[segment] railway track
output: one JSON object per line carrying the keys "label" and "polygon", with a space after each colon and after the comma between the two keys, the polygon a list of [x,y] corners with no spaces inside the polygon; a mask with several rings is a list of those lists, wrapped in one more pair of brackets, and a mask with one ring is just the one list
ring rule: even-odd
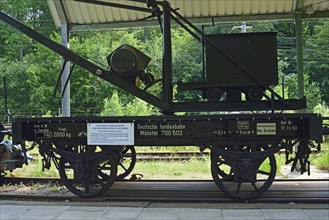
{"label": "railway track", "polygon": [[[211,153],[207,151],[203,152],[199,152],[195,151],[196,152],[188,151],[179,151],[175,152],[171,151],[160,151],[158,152],[137,152],[136,155],[136,161],[185,161],[193,159],[200,159],[200,160],[204,159],[209,158],[210,154]],[[34,159],[35,160],[39,160],[39,155],[37,154],[31,154],[31,155]],[[279,154],[284,154],[285,152],[280,150]],[[319,152],[315,150],[311,152],[313,153],[317,153]],[[126,154],[127,157],[131,156],[130,154]]]}
{"label": "railway track", "polygon": [[[211,152],[202,152],[180,151],[175,152],[169,151],[161,151],[159,152],[138,152],[136,155],[136,160],[139,161],[179,161],[195,159],[204,159],[209,157],[210,153]],[[31,154],[35,161],[40,159],[38,154]],[[131,154],[126,154],[127,157],[131,156]]]}
{"label": "railway track", "polygon": [[[53,193],[29,193],[25,194],[14,192],[0,192],[0,199],[15,200],[71,201],[150,201],[155,201],[160,202],[164,201],[179,202],[233,202],[237,200],[228,197],[218,189],[212,180],[197,180],[193,181],[189,180],[180,181],[174,180],[147,180],[133,181],[126,180],[116,182],[108,192],[101,196],[90,199],[83,199],[74,195],[69,192]],[[273,185],[268,191],[251,202],[308,202],[327,203],[329,199],[329,179],[301,179],[297,180],[289,179],[279,179],[274,181]],[[32,183],[47,183],[60,184],[60,179],[56,178],[4,178],[5,183],[18,184],[26,184],[30,187]]]}
{"label": "railway track", "polygon": [[140,152],[136,154],[136,157],[137,161],[158,161],[156,160],[163,161],[168,161],[173,160],[178,161],[196,159],[204,159],[209,157],[210,153],[211,152],[197,152],[183,151],[173,152],[167,151],[169,152]]}

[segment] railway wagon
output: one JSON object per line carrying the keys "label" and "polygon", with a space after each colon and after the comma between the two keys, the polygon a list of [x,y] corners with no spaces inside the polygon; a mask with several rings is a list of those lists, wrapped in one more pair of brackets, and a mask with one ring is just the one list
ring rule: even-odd
{"label": "railway wagon", "polygon": [[[201,116],[111,117],[46,118],[14,119],[13,124],[13,139],[15,144],[23,144],[27,141],[36,141],[39,145],[40,151],[45,161],[54,161],[59,171],[60,176],[63,182],[68,189],[79,196],[88,197],[99,195],[108,190],[115,180],[121,179],[131,172],[135,163],[135,159],[125,162],[126,157],[136,158],[134,146],[197,146],[202,151],[207,148],[211,148],[211,172],[214,180],[219,188],[232,197],[240,199],[251,199],[255,198],[264,192],[271,186],[276,174],[276,162],[274,154],[283,148],[292,154],[294,145],[298,145],[298,155],[293,162],[301,161],[302,172],[309,172],[308,156],[310,152],[310,139],[321,143],[322,137],[322,129],[318,116],[311,114],[252,114],[238,114],[236,115]],[[124,168],[122,173],[117,173],[117,166]],[[45,164],[46,168],[51,164]]]}
{"label": "railway wagon", "polygon": [[[284,99],[268,85],[272,84],[252,73],[255,71],[234,56],[235,51],[226,51],[217,41],[206,35],[171,7],[169,1],[147,1],[147,7],[152,8],[152,16],[158,17],[163,35],[163,60],[162,79],[156,80],[146,69],[150,58],[137,49],[127,45],[121,46],[107,57],[108,68],[101,67],[38,33],[20,22],[0,11],[0,19],[63,57],[64,61],[60,75],[69,61],[73,65],[78,65],[96,76],[101,78],[159,108],[162,112],[163,116],[127,117],[77,117],[43,118],[15,118],[12,122],[13,145],[21,145],[25,157],[27,152],[26,141],[32,141],[38,145],[40,153],[43,157],[43,168],[49,168],[52,163],[58,168],[61,179],[67,188],[75,194],[87,198],[100,195],[110,189],[114,182],[125,177],[133,170],[136,155],[134,146],[197,146],[202,151],[209,147],[211,151],[211,172],[216,185],[228,195],[234,198],[245,200],[254,199],[266,191],[275,179],[276,169],[275,153],[284,149],[287,156],[287,163],[292,163],[292,170],[295,170],[298,161],[302,173],[310,172],[308,159],[311,147],[322,142],[323,128],[323,118],[315,114],[297,113],[284,113],[285,110],[298,110],[306,107],[306,99]],[[175,21],[204,44],[211,45],[213,49],[222,54],[230,65],[237,67],[253,85],[261,89],[263,99],[255,98],[245,99],[220,99],[216,101],[209,100],[173,102],[173,76],[172,63],[171,20]],[[156,82],[161,84],[162,96],[158,97],[148,91]],[[220,114],[224,111],[248,111],[248,114]],[[277,71],[269,71],[267,79],[277,79]],[[140,78],[144,84],[144,88],[138,87],[134,82],[136,78]],[[141,10],[140,7],[129,6],[129,10]],[[175,112],[185,112],[186,116],[176,116]],[[127,9],[126,5],[116,3],[115,6]],[[253,109],[265,113],[252,114]],[[217,112],[218,114],[210,115],[206,112]],[[120,166],[124,170],[118,173]],[[133,160],[126,160],[129,156]],[[189,112],[198,113],[189,115]],[[6,132],[3,128],[1,134]],[[230,82],[236,86],[236,82]],[[292,153],[292,158],[288,157]]]}

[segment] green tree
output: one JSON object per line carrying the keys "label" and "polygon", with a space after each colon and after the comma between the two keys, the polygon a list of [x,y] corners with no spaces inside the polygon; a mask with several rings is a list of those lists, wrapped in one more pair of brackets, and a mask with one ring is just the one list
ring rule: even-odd
{"label": "green tree", "polygon": [[125,110],[125,115],[128,116],[148,116],[156,114],[158,114],[158,113],[154,108],[144,101],[138,98],[134,98],[133,100],[126,105]]}
{"label": "green tree", "polygon": [[[32,114],[39,115],[45,112],[54,105],[49,103],[51,99],[48,93],[47,81],[53,80],[48,75],[49,68],[46,63],[44,68],[40,65],[48,62],[47,58],[39,54],[35,55],[34,53],[39,51],[39,47],[33,40],[18,32],[11,27],[0,21],[0,55],[2,58],[0,62],[0,76],[7,76],[8,90],[8,108],[10,108],[13,114],[19,115],[24,114]],[[55,28],[46,1],[22,0],[5,0],[0,2],[0,9],[14,18],[29,26],[33,29],[47,36],[55,30]],[[25,112],[20,111],[23,109]]]}
{"label": "green tree", "polygon": [[159,113],[151,106],[149,104],[138,98],[134,98],[131,102],[124,104],[120,101],[118,94],[118,93],[115,89],[110,99],[106,98],[104,101],[104,107],[100,115],[103,116],[145,116],[157,114]]}
{"label": "green tree", "polygon": [[317,104],[314,108],[314,113],[320,114],[325,117],[329,117],[329,107],[324,101],[321,103]]}
{"label": "green tree", "polygon": [[[307,106],[308,110],[312,112],[315,106],[322,102],[321,99],[322,95],[320,90],[319,83],[312,81],[310,81],[310,78],[308,74],[304,73],[304,78],[305,94],[307,102]],[[293,99],[299,98],[298,97],[297,84],[297,74],[289,74],[285,76],[285,81],[286,89],[288,94],[288,98]]]}
{"label": "green tree", "polygon": [[[33,29],[45,35],[45,36],[49,36],[55,29],[55,27],[50,14],[47,3],[46,1],[24,0],[6,0],[0,2],[0,9],[14,18],[24,23],[29,26]],[[34,46],[35,44],[33,40],[23,35],[0,21],[0,53],[1,57],[6,57],[6,59],[14,60],[15,59],[22,59],[24,55],[33,52]]]}
{"label": "green tree", "polygon": [[102,116],[123,116],[124,114],[123,106],[119,99],[118,93],[115,89],[110,99],[108,98],[107,97],[104,101],[104,108],[100,114]]}
{"label": "green tree", "polygon": [[323,95],[323,100],[329,103],[329,42],[329,21],[325,21],[321,26],[315,26],[315,34],[310,38],[306,41],[306,45],[305,49],[306,53],[305,58],[305,69],[310,75],[310,79],[319,83],[321,91]]}
{"label": "green tree", "polygon": [[[7,95],[8,107],[12,115],[19,115],[23,113],[18,111],[24,106],[26,110],[29,110],[29,93],[30,95],[33,89],[23,83],[27,79],[28,75],[25,70],[28,68],[28,63],[24,62],[8,61],[0,58],[0,83],[1,87],[0,90],[3,95],[4,94],[3,87],[3,77],[6,77],[7,87]],[[4,96],[0,95],[0,100],[1,106],[4,106]],[[0,112],[4,114],[4,108],[2,108]]]}
{"label": "green tree", "polygon": [[[173,82],[189,82],[202,81],[202,45],[195,39],[191,35],[187,33],[181,28],[177,28],[172,31],[173,45]],[[194,100],[199,100],[201,96],[198,91],[191,91],[185,92],[179,91],[175,94],[175,98],[177,101]]]}

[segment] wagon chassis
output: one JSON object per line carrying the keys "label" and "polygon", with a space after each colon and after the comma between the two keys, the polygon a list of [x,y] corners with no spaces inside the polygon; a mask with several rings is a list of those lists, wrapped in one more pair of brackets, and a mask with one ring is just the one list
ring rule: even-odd
{"label": "wagon chassis", "polygon": [[[296,168],[298,160],[302,172],[309,172],[309,160],[310,148],[314,146],[313,142],[322,143],[322,118],[317,115],[300,113],[289,114],[281,113],[285,110],[298,110],[306,107],[306,99],[286,100],[255,78],[249,70],[216,44],[191,23],[170,6],[168,1],[146,1],[148,8],[137,7],[98,1],[75,0],[79,2],[98,4],[140,11],[149,12],[160,20],[163,37],[163,53],[162,98],[157,97],[131,83],[111,69],[107,70],[99,66],[40,34],[18,21],[0,11],[0,19],[63,57],[64,62],[60,75],[68,61],[81,67],[93,74],[159,108],[165,116],[126,117],[91,117],[47,118],[15,118],[12,123],[12,134],[14,144],[21,144],[25,154],[27,150],[25,145],[27,141],[31,141],[38,145],[40,153],[43,157],[43,168],[49,168],[52,160],[58,169],[63,182],[68,189],[77,195],[88,198],[99,195],[108,190],[117,179],[122,179],[132,171],[136,160],[135,146],[198,146],[202,152],[207,148],[211,148],[211,172],[217,186],[231,197],[244,200],[254,199],[267,190],[273,182],[276,172],[276,165],[274,154],[281,149],[285,149],[288,162],[292,162],[292,171]],[[201,42],[207,41],[242,71],[259,86],[270,93],[266,100],[203,102],[174,102],[173,97],[171,35],[171,20],[173,20]],[[270,111],[270,113],[258,114],[230,114],[182,116],[174,116],[176,112],[246,111],[251,111],[255,110]],[[1,140],[7,131],[1,128]],[[123,173],[117,174],[120,165],[123,169]],[[292,153],[296,153],[294,158],[288,157]],[[123,165],[128,157],[129,165]]]}
{"label": "wagon chassis", "polygon": [[[13,123],[13,138],[15,142],[23,144],[27,141],[34,141],[38,143],[41,154],[46,162],[56,161],[63,183],[74,193],[84,197],[90,197],[100,195],[110,188],[114,181],[122,178],[117,176],[116,165],[129,148],[136,146],[198,146],[202,152],[207,148],[211,149],[211,168],[213,177],[217,185],[226,193],[232,197],[240,199],[252,199],[257,197],[272,185],[276,171],[276,167],[274,154],[283,148],[288,155],[294,152],[294,146],[298,146],[296,156],[292,161],[295,169],[297,159],[300,163],[302,172],[309,172],[309,161],[310,147],[314,147],[310,140],[321,142],[322,136],[321,119],[313,114],[265,114],[240,115],[200,116],[105,117],[49,118],[27,119],[16,119]],[[269,170],[263,169],[264,163],[270,166]],[[122,175],[128,176],[132,169]],[[130,155],[136,156],[134,152]],[[46,167],[50,166],[49,162]]]}

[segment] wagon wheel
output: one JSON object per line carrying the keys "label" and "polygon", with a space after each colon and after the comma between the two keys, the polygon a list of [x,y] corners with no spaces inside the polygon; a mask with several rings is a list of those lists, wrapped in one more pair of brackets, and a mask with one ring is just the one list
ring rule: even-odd
{"label": "wagon wheel", "polygon": [[249,100],[255,101],[259,101],[263,98],[264,94],[264,89],[258,86],[254,86],[249,89],[248,90],[246,94],[246,99]]}
{"label": "wagon wheel", "polygon": [[119,153],[118,172],[116,179],[117,180],[121,180],[123,179],[131,173],[136,163],[136,152],[134,146],[126,146],[122,148],[122,149]]}
{"label": "wagon wheel", "polygon": [[[67,159],[62,156],[59,162],[59,173],[62,181],[65,186],[73,193],[77,195],[85,198],[89,198],[97,196],[102,194],[108,190],[113,184],[116,178],[117,172],[117,156],[114,152],[107,154],[103,155],[93,160],[84,161],[82,162],[77,160]],[[84,153],[90,153],[94,152],[94,156],[97,152],[102,152],[97,148],[93,147],[88,149],[89,146],[79,146],[79,154]]]}
{"label": "wagon wheel", "polygon": [[[256,171],[255,175],[255,179],[250,181],[243,181],[238,179],[235,175],[236,165],[238,161],[233,159],[224,157],[212,150],[211,155],[211,170],[213,178],[217,186],[227,195],[234,198],[244,200],[249,200],[253,199],[257,197],[263,193],[270,187],[274,180],[276,173],[276,160],[274,154],[273,154],[262,160],[253,161],[255,166]],[[249,146],[245,147],[239,147],[239,149],[234,149],[231,147],[224,149],[228,151],[250,152],[263,151],[269,148],[266,146],[260,146],[252,147]]]}

